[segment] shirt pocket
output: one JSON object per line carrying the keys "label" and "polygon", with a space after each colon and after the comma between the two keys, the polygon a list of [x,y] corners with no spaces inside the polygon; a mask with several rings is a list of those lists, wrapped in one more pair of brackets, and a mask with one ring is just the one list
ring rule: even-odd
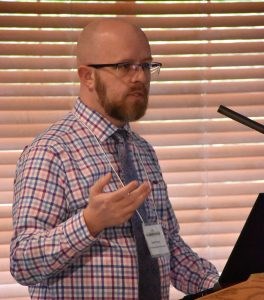
{"label": "shirt pocket", "polygon": [[167,213],[166,211],[168,198],[167,195],[167,188],[166,184],[163,179],[162,175],[158,167],[157,166],[148,164],[145,168],[147,178],[146,179],[150,182],[151,188],[151,193],[147,200],[147,208],[148,212],[151,222],[156,223],[157,223],[157,218],[158,216],[158,220],[165,219],[166,219],[166,215]]}

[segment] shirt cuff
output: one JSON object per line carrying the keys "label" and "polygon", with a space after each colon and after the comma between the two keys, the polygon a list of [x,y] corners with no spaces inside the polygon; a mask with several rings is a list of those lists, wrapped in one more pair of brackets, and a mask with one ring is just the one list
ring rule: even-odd
{"label": "shirt cuff", "polygon": [[83,251],[95,241],[97,240],[97,238],[92,236],[89,231],[85,222],[83,215],[83,211],[81,211],[69,219],[64,223],[64,226],[63,230],[67,241],[70,245],[73,248],[77,251]]}
{"label": "shirt cuff", "polygon": [[218,282],[219,278],[219,275],[214,273],[213,273],[209,275],[208,275],[205,280],[204,280],[202,285],[204,290],[205,289],[206,289],[214,287],[214,285]]}

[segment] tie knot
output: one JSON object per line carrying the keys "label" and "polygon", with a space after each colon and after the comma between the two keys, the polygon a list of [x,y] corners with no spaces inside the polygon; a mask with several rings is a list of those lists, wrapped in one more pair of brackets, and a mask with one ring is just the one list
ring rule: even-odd
{"label": "tie knot", "polygon": [[115,135],[113,135],[115,139],[117,139],[118,142],[123,142],[125,141],[126,143],[128,136],[128,132],[124,129],[119,129],[113,134]]}

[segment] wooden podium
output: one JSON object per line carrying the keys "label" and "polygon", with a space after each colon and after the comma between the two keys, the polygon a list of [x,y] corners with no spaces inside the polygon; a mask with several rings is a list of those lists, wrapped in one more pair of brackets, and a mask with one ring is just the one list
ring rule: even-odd
{"label": "wooden podium", "polygon": [[221,290],[209,295],[198,298],[198,299],[205,300],[234,300],[232,299],[239,300],[263,300],[264,298],[264,273],[257,273],[259,274],[254,274],[250,276],[248,280],[243,282]]}

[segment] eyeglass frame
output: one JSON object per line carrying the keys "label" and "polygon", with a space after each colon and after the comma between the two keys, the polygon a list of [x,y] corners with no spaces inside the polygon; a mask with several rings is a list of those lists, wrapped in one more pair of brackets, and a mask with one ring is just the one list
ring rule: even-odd
{"label": "eyeglass frame", "polygon": [[[162,63],[158,62],[148,62],[138,63],[120,62],[122,63],[104,64],[89,64],[85,66],[92,67],[98,69],[108,67],[114,67],[117,71],[120,66],[122,66],[127,65],[131,67],[133,66],[133,70],[135,71],[138,70],[139,67],[141,67],[142,71],[150,71],[150,74],[154,73],[157,69],[159,73],[161,66],[162,68]],[[148,68],[145,67],[148,66]],[[153,70],[150,69],[153,68]]]}

